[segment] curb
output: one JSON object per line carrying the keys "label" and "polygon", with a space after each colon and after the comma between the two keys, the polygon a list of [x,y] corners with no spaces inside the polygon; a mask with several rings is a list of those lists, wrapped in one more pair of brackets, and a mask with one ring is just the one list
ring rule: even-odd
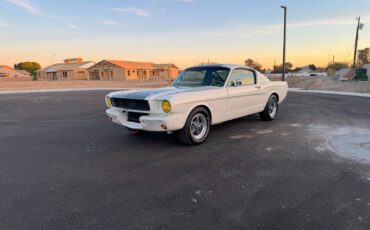
{"label": "curb", "polygon": [[310,93],[317,94],[324,94],[335,95],[348,96],[365,97],[370,97],[370,94],[368,93],[364,93],[346,92],[336,91],[318,90],[309,90],[297,88],[289,88],[288,91],[289,92]]}
{"label": "curb", "polygon": [[30,90],[26,90],[8,91],[0,91],[0,95],[11,94],[19,94],[38,93],[57,92],[69,92],[88,91],[102,91],[117,90],[121,90],[138,89],[136,88],[78,88],[72,89],[48,89]]}

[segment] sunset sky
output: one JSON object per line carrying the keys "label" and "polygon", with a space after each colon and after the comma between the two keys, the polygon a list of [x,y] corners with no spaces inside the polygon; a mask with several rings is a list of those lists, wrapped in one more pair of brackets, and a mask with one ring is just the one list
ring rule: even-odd
{"label": "sunset sky", "polygon": [[370,0],[312,0],[300,1],[288,0],[284,1],[274,0],[232,0],[226,1],[214,0],[81,0],[0,0],[0,64],[11,65],[23,61],[37,61],[43,66],[72,57],[81,57],[85,60],[99,61],[105,59],[148,61],[163,63],[173,62],[182,68],[202,62],[235,63],[241,65],[246,58],[255,59],[269,69],[275,63],[281,63],[283,12],[279,5],[288,5],[288,21],[287,60],[298,66],[312,63],[321,66],[327,65],[329,58],[329,49],[335,56],[335,60],[350,62],[353,57],[353,51],[357,16],[361,16],[365,26],[360,35],[359,49],[370,46]]}

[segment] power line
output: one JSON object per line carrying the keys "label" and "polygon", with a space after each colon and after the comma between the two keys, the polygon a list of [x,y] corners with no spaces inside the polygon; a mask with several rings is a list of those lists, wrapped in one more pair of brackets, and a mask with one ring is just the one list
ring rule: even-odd
{"label": "power line", "polygon": [[352,53],[354,49],[354,45],[350,47],[347,51],[347,53],[346,51],[343,57],[343,60],[346,62],[350,60],[350,56]]}

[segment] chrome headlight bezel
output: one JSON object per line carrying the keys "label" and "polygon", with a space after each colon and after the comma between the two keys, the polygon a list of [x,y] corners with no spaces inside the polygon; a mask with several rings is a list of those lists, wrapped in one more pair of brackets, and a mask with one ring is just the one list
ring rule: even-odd
{"label": "chrome headlight bezel", "polygon": [[111,108],[112,106],[111,98],[108,96],[105,97],[105,102],[108,108]]}
{"label": "chrome headlight bezel", "polygon": [[170,113],[172,110],[172,106],[170,101],[168,100],[163,100],[161,103],[161,108],[164,113]]}

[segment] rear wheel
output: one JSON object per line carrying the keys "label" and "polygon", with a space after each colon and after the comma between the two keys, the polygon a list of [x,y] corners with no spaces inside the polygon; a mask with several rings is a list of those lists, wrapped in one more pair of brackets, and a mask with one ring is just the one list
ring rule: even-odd
{"label": "rear wheel", "polygon": [[263,111],[261,113],[260,111],[260,116],[263,121],[271,121],[275,119],[278,113],[278,103],[277,96],[275,95],[271,95]]}
{"label": "rear wheel", "polygon": [[198,107],[193,110],[190,114],[183,129],[178,132],[179,138],[182,143],[189,145],[198,145],[202,143],[207,139],[209,132],[211,123],[210,120],[210,116],[209,112],[205,109],[201,107]]}

